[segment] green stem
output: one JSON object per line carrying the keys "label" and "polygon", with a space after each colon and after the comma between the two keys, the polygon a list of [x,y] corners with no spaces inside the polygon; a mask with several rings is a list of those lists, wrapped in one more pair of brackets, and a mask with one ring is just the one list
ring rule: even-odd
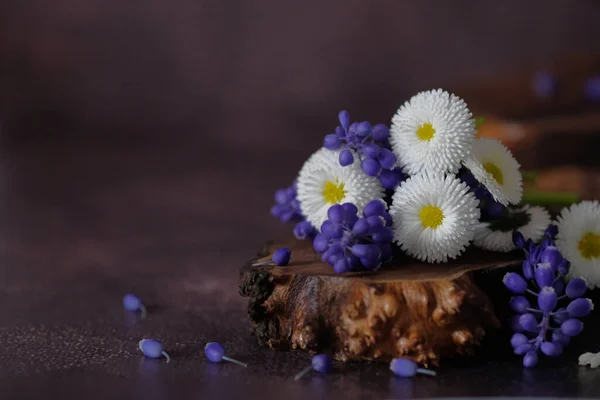
{"label": "green stem", "polygon": [[579,201],[579,195],[575,193],[569,192],[560,192],[544,191],[533,189],[525,190],[523,194],[522,202],[527,204],[548,205],[570,205]]}
{"label": "green stem", "polygon": [[537,172],[528,170],[524,170],[522,171],[521,171],[523,179],[526,181],[533,183],[535,183],[537,179]]}

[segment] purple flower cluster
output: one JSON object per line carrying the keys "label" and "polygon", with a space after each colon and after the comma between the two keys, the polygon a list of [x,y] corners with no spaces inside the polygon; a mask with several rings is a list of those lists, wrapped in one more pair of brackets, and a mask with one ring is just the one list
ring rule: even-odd
{"label": "purple flower cluster", "polygon": [[313,238],[316,233],[316,231],[312,225],[307,221],[301,213],[299,202],[297,198],[296,185],[296,180],[290,187],[277,190],[275,193],[275,200],[276,204],[271,207],[271,214],[276,217],[280,218],[281,221],[285,223],[294,221],[297,222],[293,230],[294,236],[299,239]]}
{"label": "purple flower cluster", "polygon": [[364,207],[362,219],[357,215],[358,209],[354,204],[348,203],[341,205],[337,204],[332,206],[328,209],[328,219],[322,224],[320,233],[314,238],[313,244],[314,250],[322,254],[322,260],[330,264],[337,274],[364,269],[369,270],[376,270],[384,263],[392,260],[392,243],[394,235],[392,229],[392,218],[386,209],[385,203],[380,200],[373,200]]}
{"label": "purple flower cluster", "polygon": [[277,190],[274,197],[276,204],[271,207],[271,214],[276,217],[280,218],[281,221],[285,223],[292,221],[300,221],[304,219],[300,211],[300,207],[299,202],[296,197],[297,196],[296,187],[296,181],[294,181],[290,187]]}
{"label": "purple flower cluster", "polygon": [[400,167],[395,167],[397,159],[389,143],[389,129],[384,123],[373,126],[367,121],[350,123],[350,114],[344,110],[338,114],[340,125],[336,127],[335,132],[324,137],[324,147],[330,150],[342,150],[339,155],[339,162],[341,166],[348,166],[354,162],[354,155],[358,156],[364,173],[370,176],[378,177],[384,189],[393,189],[405,178]]}
{"label": "purple flower cluster", "polygon": [[[557,232],[556,226],[552,225],[546,230],[542,244],[534,244],[530,240],[526,241],[519,231],[513,231],[513,241],[518,248],[523,249],[526,255],[522,275],[515,273],[507,273],[502,281],[508,290],[517,295],[510,300],[510,306],[517,314],[512,320],[511,326],[514,332],[511,341],[515,354],[523,355],[523,365],[528,368],[537,365],[539,352],[551,357],[561,356],[564,347],[570,343],[571,337],[579,335],[583,328],[580,318],[587,316],[593,308],[592,301],[583,297],[587,289],[585,281],[579,278],[571,279],[566,285],[564,276],[569,270],[569,264],[554,245],[554,238]],[[562,301],[569,304],[565,307],[560,307]]]}

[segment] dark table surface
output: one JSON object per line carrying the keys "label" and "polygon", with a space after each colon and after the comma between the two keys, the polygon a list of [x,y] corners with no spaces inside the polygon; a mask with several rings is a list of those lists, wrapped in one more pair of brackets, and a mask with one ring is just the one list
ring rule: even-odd
{"label": "dark table surface", "polygon": [[[488,396],[600,397],[600,371],[577,366],[575,354],[560,362],[525,371],[510,353],[492,360],[484,358],[443,364],[436,378],[395,379],[384,364],[338,364],[335,372],[327,376],[311,375],[296,383],[291,377],[309,363],[310,357],[302,352],[279,352],[259,347],[248,331],[245,300],[238,295],[238,269],[266,240],[288,230],[268,215],[273,189],[288,184],[308,152],[209,151],[201,142],[181,139],[149,141],[89,138],[3,146],[0,158],[0,253],[0,392],[3,399],[34,398],[60,399],[169,398],[314,398],[375,399],[425,397]],[[247,370],[232,364],[209,364],[202,353],[205,342],[221,341],[229,355],[249,363]],[[143,358],[137,348],[138,340],[149,337],[160,339],[173,358],[171,363]],[[122,310],[122,294],[132,291],[142,297],[151,309],[145,321]]]}

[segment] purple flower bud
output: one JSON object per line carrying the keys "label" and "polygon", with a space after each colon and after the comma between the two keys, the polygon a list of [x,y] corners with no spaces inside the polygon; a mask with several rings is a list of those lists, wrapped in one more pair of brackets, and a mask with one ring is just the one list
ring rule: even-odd
{"label": "purple flower bud", "polygon": [[288,248],[280,248],[273,254],[272,259],[273,263],[279,266],[284,266],[288,264],[290,260],[291,254],[291,250]]}
{"label": "purple flower bud", "polygon": [[523,330],[532,332],[536,330],[538,326],[538,323],[534,315],[530,313],[525,313],[527,314],[522,314],[519,318],[519,323]]}
{"label": "purple flower bud", "polygon": [[487,208],[487,213],[489,217],[495,219],[499,219],[503,217],[506,209],[503,205],[495,201],[492,201],[488,203]]}
{"label": "purple flower bud", "polygon": [[329,263],[330,265],[334,265],[335,261],[339,258],[344,255],[344,251],[340,245],[338,244],[332,244],[334,245],[330,245],[328,249],[323,253],[321,259],[325,262]]}
{"label": "purple flower bud", "polygon": [[381,167],[379,163],[376,159],[368,157],[367,157],[363,159],[361,163],[361,167],[363,171],[367,175],[372,177],[376,176],[380,173],[381,169]]}
{"label": "purple flower bud", "polygon": [[387,243],[389,243],[393,241],[394,235],[393,231],[390,228],[384,226],[373,229],[372,236],[373,241],[378,244]]}
{"label": "purple flower bud", "polygon": [[537,353],[534,351],[530,351],[524,356],[523,361],[523,365],[528,368],[533,367],[537,365],[538,359]]}
{"label": "purple flower bud", "polygon": [[343,128],[344,130],[348,130],[350,121],[350,116],[348,112],[349,111],[343,110],[339,112],[338,117],[340,124]]}
{"label": "purple flower bud", "polygon": [[554,331],[552,334],[552,341],[555,343],[561,344],[563,347],[569,345],[570,341],[570,337],[566,335],[559,331]]}
{"label": "purple flower bud", "polygon": [[386,189],[392,190],[395,189],[399,182],[399,177],[397,173],[392,170],[387,169],[383,169],[379,175],[379,179],[383,187]]}
{"label": "purple flower bud", "polygon": [[584,317],[588,315],[593,309],[593,303],[591,299],[587,298],[579,298],[572,301],[567,307],[567,311],[570,316],[575,317]]}
{"label": "purple flower bud", "polygon": [[397,160],[396,156],[391,150],[384,148],[383,148],[379,154],[378,159],[382,167],[386,169],[391,169],[395,164]]}
{"label": "purple flower bud", "polygon": [[322,224],[321,229],[321,233],[326,237],[329,239],[338,239],[342,238],[343,234],[343,227],[339,224],[334,224],[331,220],[327,220]]}
{"label": "purple flower bud", "polygon": [[344,150],[339,153],[339,161],[340,165],[344,167],[349,165],[353,163],[354,159],[353,155],[351,151],[347,149]]}
{"label": "purple flower bud", "polygon": [[344,223],[345,221],[346,226],[348,229],[352,229],[355,223],[358,221],[359,217],[355,214],[346,213]]}
{"label": "purple flower bud", "polygon": [[358,213],[358,209],[355,204],[349,203],[346,203],[342,204],[342,208],[343,207],[346,214],[346,216],[351,215],[355,215]]}
{"label": "purple flower bud", "polygon": [[540,255],[542,251],[542,247],[540,246],[535,246],[533,243],[531,246],[530,253],[528,258],[532,265],[535,265],[539,263]]}
{"label": "purple flower bud", "polygon": [[513,348],[515,348],[515,349],[520,346],[528,343],[528,337],[521,333],[515,333],[511,338],[510,342]]}
{"label": "purple flower bud", "polygon": [[372,229],[374,229],[379,228],[385,226],[385,220],[380,216],[371,216],[367,218],[366,219]]}
{"label": "purple flower bud", "polygon": [[558,277],[560,278],[556,279],[552,286],[555,290],[558,296],[562,296],[564,294],[566,285],[565,281],[563,277]]}
{"label": "purple flower bud", "polygon": [[540,98],[548,98],[555,94],[557,87],[557,82],[554,76],[548,72],[544,71],[540,71],[534,75],[532,82],[532,88],[536,96]]}
{"label": "purple flower bud", "polygon": [[352,229],[352,234],[356,237],[361,237],[365,235],[369,232],[370,228],[370,226],[366,219],[362,218],[361,218],[357,220]]}
{"label": "purple flower bud", "polygon": [[566,335],[571,337],[579,335],[583,329],[583,324],[580,320],[573,318],[569,318],[571,319],[568,319],[562,323],[560,329],[562,333]]}
{"label": "purple flower bud", "polygon": [[284,189],[280,189],[275,192],[275,197],[274,195],[275,201],[276,203],[282,205],[289,203],[293,198],[294,197],[294,193],[292,192],[290,197],[290,193],[288,190]]}
{"label": "purple flower bud", "polygon": [[389,137],[389,131],[388,127],[384,124],[378,124],[372,127],[372,136],[374,140],[379,141],[383,141]]}
{"label": "purple flower bud", "polygon": [[325,252],[329,246],[329,239],[327,238],[322,234],[317,234],[314,239],[313,242],[313,247],[316,252],[321,253]]}
{"label": "purple flower bud", "polygon": [[593,76],[588,79],[585,85],[585,96],[587,100],[594,101],[600,101],[600,75],[596,75],[598,76]]}
{"label": "purple flower bud", "polygon": [[525,260],[523,263],[523,276],[528,280],[529,280],[533,279],[534,275],[534,270],[533,265],[528,261],[530,260]]}
{"label": "purple flower bud", "polygon": [[335,262],[333,268],[335,273],[340,274],[348,272],[350,270],[350,266],[349,263],[346,258],[338,258]]}
{"label": "purple flower bud", "polygon": [[562,256],[560,252],[556,247],[552,246],[548,246],[542,251],[540,255],[540,259],[541,263],[549,263],[554,270],[558,270],[558,268],[562,259]]}
{"label": "purple flower bud", "polygon": [[527,288],[527,284],[525,280],[519,275],[516,273],[512,272],[506,274],[503,279],[503,282],[508,289],[512,292],[517,294],[521,294],[526,292]]}
{"label": "purple flower bud", "polygon": [[344,128],[340,126],[337,126],[335,129],[335,133],[338,137],[343,138],[345,137],[346,132]]}
{"label": "purple flower bud", "polygon": [[541,346],[541,351],[548,356],[552,357],[556,357],[562,354],[563,350],[563,346],[561,344],[557,343],[547,342],[543,342]]}
{"label": "purple flower bud", "polygon": [[541,263],[536,266],[534,274],[536,282],[540,287],[548,286],[552,286],[555,276],[554,271],[550,263]]}
{"label": "purple flower bud", "polygon": [[545,238],[542,243],[542,247],[545,248],[551,246],[555,246],[555,244],[554,240],[550,238]]}
{"label": "purple flower bud", "polygon": [[364,121],[359,123],[355,129],[355,131],[356,135],[362,137],[366,136],[370,133],[371,129],[371,125],[368,121]]}
{"label": "purple flower bud", "polygon": [[558,302],[558,298],[554,289],[554,288],[548,286],[544,286],[540,291],[538,298],[538,305],[541,311],[546,312],[551,312],[556,306]]}
{"label": "purple flower bud", "polygon": [[272,206],[270,211],[272,215],[276,217],[280,217],[287,209],[286,205],[276,204]]}
{"label": "purple flower bud", "polygon": [[584,279],[580,278],[572,278],[568,283],[566,287],[566,294],[569,298],[573,299],[578,298],[583,296],[587,290],[587,285]]}
{"label": "purple flower bud", "polygon": [[390,366],[390,370],[396,375],[403,377],[411,377],[416,375],[418,367],[416,363],[411,360],[404,358],[396,358],[391,361]]}
{"label": "purple flower bud", "polygon": [[337,135],[333,134],[329,134],[325,136],[323,146],[324,144],[324,147],[330,150],[337,150],[339,149],[341,145],[341,141],[339,137]]}
{"label": "purple flower bud", "polygon": [[528,308],[530,308],[530,302],[523,296],[518,296],[511,298],[511,299],[509,303],[510,307],[516,312],[520,314],[526,313]]}
{"label": "purple flower bud", "polygon": [[345,215],[345,211],[343,207],[339,204],[335,204],[330,207],[327,212],[328,218],[329,220],[335,224],[340,224],[344,221]]}
{"label": "purple flower bud", "polygon": [[300,240],[305,239],[308,237],[312,236],[314,230],[310,222],[306,221],[302,221],[298,223],[294,226],[293,232],[295,237]]}
{"label": "purple flower bud", "polygon": [[567,260],[563,258],[560,263],[558,267],[558,269],[559,273],[563,275],[567,275],[570,269],[570,262]]}
{"label": "purple flower bud", "polygon": [[514,348],[514,353],[520,355],[522,355],[533,350],[534,349],[534,345],[530,343],[526,343],[519,345]]}
{"label": "purple flower bud", "polygon": [[376,259],[381,256],[381,251],[378,245],[372,244],[355,244],[351,249],[352,254],[362,259],[363,258]]}
{"label": "purple flower bud", "polygon": [[362,145],[362,150],[364,155],[368,157],[375,158],[380,154],[381,149],[377,144],[371,143],[366,143]]}
{"label": "purple flower bud", "polygon": [[558,231],[558,227],[556,225],[550,224],[546,229],[544,233],[544,235],[548,237],[553,238],[557,235]]}
{"label": "purple flower bud", "polygon": [[206,344],[204,349],[206,357],[212,362],[218,363],[222,361],[225,351],[221,344],[217,342],[211,342]]}
{"label": "purple flower bud", "polygon": [[374,258],[366,257],[361,257],[360,260],[361,264],[367,269],[369,270],[373,270],[378,269],[381,265],[381,261],[380,256],[378,257],[372,257]]}
{"label": "purple flower bud", "polygon": [[313,369],[318,372],[325,373],[330,372],[333,368],[333,363],[332,359],[329,355],[325,354],[318,354],[313,356],[311,364]]}
{"label": "purple flower bud", "polygon": [[350,270],[354,270],[356,268],[360,265],[360,259],[357,257],[351,254],[350,254],[345,257],[349,264],[350,268]]}
{"label": "purple flower bud", "polygon": [[364,208],[363,213],[364,217],[378,216],[383,214],[386,210],[386,203],[380,200],[371,200]]}

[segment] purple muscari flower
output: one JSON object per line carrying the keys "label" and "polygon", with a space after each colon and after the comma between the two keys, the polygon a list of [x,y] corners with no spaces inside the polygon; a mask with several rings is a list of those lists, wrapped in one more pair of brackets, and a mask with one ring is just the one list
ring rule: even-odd
{"label": "purple muscari flower", "polygon": [[333,361],[330,355],[324,354],[318,354],[313,357],[311,361],[311,365],[307,367],[294,376],[294,380],[300,380],[304,375],[312,370],[322,373],[329,373],[333,368]]}
{"label": "purple muscari flower", "polygon": [[336,127],[335,132],[325,136],[323,143],[325,148],[336,151],[341,149],[339,156],[339,162],[341,166],[348,166],[354,162],[354,157],[358,157],[364,172],[370,176],[378,177],[385,172],[385,176],[381,180],[382,185],[387,189],[394,189],[402,179],[402,175],[390,172],[394,170],[397,160],[389,142],[389,128],[384,124],[371,125],[368,121],[350,123],[350,116],[346,110],[340,112],[338,116],[340,125]]}
{"label": "purple muscari flower", "polygon": [[539,287],[552,286],[555,278],[555,274],[553,269],[550,263],[539,263],[536,268],[534,274],[535,280]]}
{"label": "purple muscari flower", "polygon": [[556,236],[558,232],[558,228],[556,225],[550,224],[546,229],[544,233],[544,237],[551,238],[549,239],[554,239]]}
{"label": "purple muscari flower", "polygon": [[514,230],[512,235],[512,239],[514,244],[517,249],[523,249],[526,243],[524,237],[522,233],[516,230]]}
{"label": "purple muscari flower", "polygon": [[588,315],[593,309],[592,301],[582,297],[588,289],[585,280],[578,278],[571,279],[566,286],[564,276],[568,272],[569,264],[551,242],[557,233],[556,227],[550,226],[545,233],[545,243],[537,244],[527,241],[517,232],[513,232],[513,240],[516,246],[522,249],[527,257],[523,265],[523,277],[516,273],[507,273],[504,278],[504,283],[508,290],[521,295],[511,298],[509,305],[516,314],[510,321],[511,328],[515,333],[510,340],[516,354],[523,356],[523,365],[528,368],[537,365],[540,353],[550,357],[561,356],[564,347],[570,343],[572,337],[579,335],[583,328],[583,323],[578,319]]}
{"label": "purple muscari flower", "polygon": [[302,221],[298,223],[294,226],[293,232],[295,237],[300,240],[308,238],[313,238],[316,233],[316,231],[310,222],[306,221]]}
{"label": "purple muscari flower", "polygon": [[296,197],[296,184],[295,180],[290,187],[284,189],[280,189],[275,192],[275,205],[272,206],[271,210],[271,214],[276,217],[280,218],[281,221],[285,223],[292,221],[301,221],[304,219],[300,211],[299,202]]}
{"label": "purple muscari flower", "polygon": [[334,271],[339,274],[351,271],[364,269],[369,270],[378,269],[382,263],[391,261],[392,255],[392,243],[394,235],[391,226],[392,221],[387,211],[385,203],[380,200],[374,200],[365,205],[362,218],[357,215],[358,208],[350,203],[331,206],[328,210],[328,219],[322,224],[320,233],[316,235],[313,241],[313,247],[321,256],[322,260],[332,266]]}
{"label": "purple muscari flower", "polygon": [[277,250],[276,250],[272,257],[272,260],[275,265],[280,266],[284,266],[288,264],[290,260],[291,254],[291,252],[289,248],[281,248]]}
{"label": "purple muscari flower", "polygon": [[600,75],[596,75],[589,78],[585,85],[585,96],[588,100],[593,101],[600,101]]}
{"label": "purple muscari flower", "polygon": [[548,263],[554,270],[558,270],[558,268],[563,258],[559,250],[552,245],[546,247],[541,251],[540,256],[540,263]]}
{"label": "purple muscari flower", "polygon": [[572,299],[576,299],[583,296],[587,290],[587,285],[585,280],[581,278],[574,278],[569,281],[566,287],[565,292],[568,297]]}
{"label": "purple muscari flower", "polygon": [[418,366],[415,362],[409,359],[405,358],[395,358],[390,363],[390,369],[395,375],[403,377],[412,377],[418,374],[423,374],[433,376],[437,375],[434,371],[426,369],[420,368]]}
{"label": "purple muscari flower", "polygon": [[550,97],[555,94],[557,87],[557,81],[553,75],[546,71],[540,71],[535,74],[532,80],[532,88],[536,96],[540,98],[546,98]]}

